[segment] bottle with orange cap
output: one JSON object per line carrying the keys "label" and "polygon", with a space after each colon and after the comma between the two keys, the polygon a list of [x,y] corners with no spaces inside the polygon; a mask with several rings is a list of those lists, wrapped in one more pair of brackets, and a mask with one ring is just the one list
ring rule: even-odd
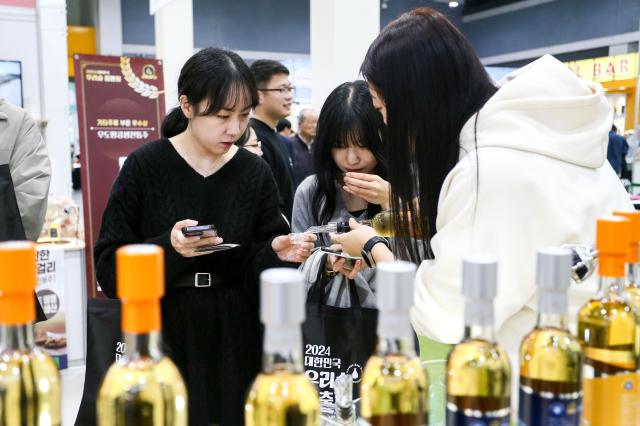
{"label": "bottle with orange cap", "polygon": [[636,315],[640,315],[640,212],[614,212],[614,216],[620,216],[625,217],[630,220],[631,230],[631,243],[629,249],[627,260],[627,273],[626,282],[623,289],[623,296],[627,302],[636,310]]}
{"label": "bottle with orange cap", "polygon": [[46,425],[61,426],[60,393],[60,379],[56,364],[47,354],[34,346],[33,325],[35,318],[34,292],[37,280],[36,265],[36,250],[33,242],[21,241],[0,243],[0,424],[9,426],[16,425],[42,426]]}
{"label": "bottle with orange cap", "polygon": [[125,355],[116,361],[108,371],[100,388],[97,405],[98,426],[130,426],[178,426],[187,425],[187,395],[183,380],[177,368],[171,360],[163,355],[160,346],[161,319],[160,300],[164,293],[164,282],[163,251],[159,246],[142,244],[121,247],[116,253],[117,283],[118,296],[122,302],[122,328],[126,347]]}
{"label": "bottle with orange cap", "polygon": [[620,295],[625,282],[625,264],[628,254],[630,242],[630,222],[626,217],[614,216],[597,220],[596,247],[599,252],[599,290],[597,296],[589,301],[580,309],[578,319],[578,336],[584,353],[583,376],[583,417],[582,424],[595,426],[600,425],[615,426],[619,425],[636,426],[640,424],[640,413],[639,409],[640,365],[640,326],[632,308]]}

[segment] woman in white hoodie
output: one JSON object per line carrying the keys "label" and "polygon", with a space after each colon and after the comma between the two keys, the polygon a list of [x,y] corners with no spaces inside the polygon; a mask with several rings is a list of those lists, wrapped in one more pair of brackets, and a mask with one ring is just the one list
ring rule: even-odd
{"label": "woman in white hoodie", "polygon": [[[411,316],[417,333],[444,343],[457,343],[463,335],[463,300],[461,294],[461,258],[472,254],[489,253],[499,259],[498,292],[495,304],[495,324],[498,338],[515,360],[521,338],[535,325],[537,293],[534,278],[536,249],[568,243],[594,244],[596,219],[615,210],[632,210],[630,200],[606,159],[607,136],[613,114],[599,84],[580,80],[558,60],[547,55],[508,76],[495,87],[465,37],[441,14],[425,7],[409,12],[388,25],[372,43],[361,69],[369,85],[375,107],[382,112],[387,128],[389,175],[392,211],[409,213],[395,215],[395,246],[391,251],[384,243],[376,244],[373,229],[355,224],[351,232],[333,237],[349,254],[366,254],[374,263],[399,257],[421,263],[417,276],[415,307]],[[594,282],[571,286],[569,293],[570,319],[575,323],[577,308],[596,292]],[[401,237],[420,234],[422,238]]]}

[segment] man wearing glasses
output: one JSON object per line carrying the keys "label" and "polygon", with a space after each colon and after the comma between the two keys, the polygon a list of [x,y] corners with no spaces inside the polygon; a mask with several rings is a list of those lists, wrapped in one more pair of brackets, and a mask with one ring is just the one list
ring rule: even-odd
{"label": "man wearing glasses", "polygon": [[276,180],[280,194],[282,211],[290,222],[294,192],[293,175],[293,164],[289,148],[276,132],[276,126],[279,120],[289,115],[293,99],[293,88],[289,79],[289,70],[279,62],[271,60],[257,60],[250,67],[258,88],[259,104],[255,109],[254,114],[250,121],[250,125],[255,131],[263,152],[263,157],[270,166]]}

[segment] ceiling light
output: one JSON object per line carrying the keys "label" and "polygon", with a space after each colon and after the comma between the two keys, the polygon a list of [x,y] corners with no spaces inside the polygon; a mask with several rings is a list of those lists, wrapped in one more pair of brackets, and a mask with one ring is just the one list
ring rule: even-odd
{"label": "ceiling light", "polygon": [[451,8],[455,8],[459,6],[459,2],[457,1],[450,1],[449,3],[449,7]]}

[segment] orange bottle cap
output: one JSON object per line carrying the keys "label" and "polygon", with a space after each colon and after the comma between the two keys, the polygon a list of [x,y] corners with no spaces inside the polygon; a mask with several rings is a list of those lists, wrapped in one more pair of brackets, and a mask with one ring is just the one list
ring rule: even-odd
{"label": "orange bottle cap", "polygon": [[163,250],[160,246],[146,244],[124,246],[116,251],[117,269],[117,295],[121,299],[123,308],[122,325],[123,331],[138,334],[161,330],[161,317],[159,300],[164,294],[164,265]]}
{"label": "orange bottle cap", "polygon": [[7,325],[19,325],[35,321],[35,308],[34,293],[37,281],[36,258],[36,247],[34,243],[29,241],[12,241],[0,243],[0,323]]}
{"label": "orange bottle cap", "polygon": [[631,240],[628,254],[627,263],[637,263],[639,259],[640,237],[640,212],[636,211],[632,212],[624,212],[614,211],[614,216],[625,217],[631,221],[630,226],[631,230],[630,234]]}
{"label": "orange bottle cap", "polygon": [[603,218],[597,220],[596,245],[599,252],[599,273],[601,276],[616,277],[625,277],[625,270],[624,266],[628,256],[630,241],[630,230],[631,224],[629,219],[619,216],[612,216]]}

